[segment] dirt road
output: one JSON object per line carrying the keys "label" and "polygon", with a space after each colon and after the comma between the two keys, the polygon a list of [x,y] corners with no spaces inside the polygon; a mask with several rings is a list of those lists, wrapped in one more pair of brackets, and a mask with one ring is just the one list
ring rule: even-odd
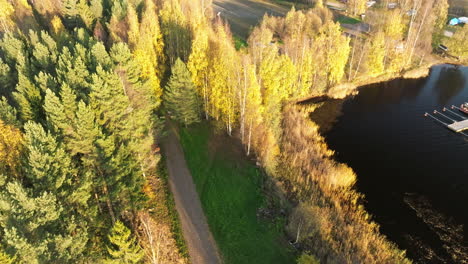
{"label": "dirt road", "polygon": [[231,27],[232,32],[242,38],[247,39],[251,29],[259,23],[265,14],[268,14],[276,16],[284,16],[289,10],[284,7],[266,1],[254,0],[213,0],[213,6],[215,14],[220,16],[228,21]]}
{"label": "dirt road", "polygon": [[181,145],[174,129],[170,129],[168,136],[163,140],[162,145],[166,159],[169,175],[169,184],[174,197],[176,206],[181,222],[184,237],[186,241],[189,250],[190,258],[192,264],[215,264],[222,263],[218,249],[214,239],[210,231],[204,214],[201,205],[192,177],[186,163]]}

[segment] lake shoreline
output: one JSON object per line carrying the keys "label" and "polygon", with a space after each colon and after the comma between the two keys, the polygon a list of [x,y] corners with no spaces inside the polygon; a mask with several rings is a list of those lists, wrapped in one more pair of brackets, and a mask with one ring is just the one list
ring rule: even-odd
{"label": "lake shoreline", "polygon": [[[452,87],[450,82],[446,82],[453,79],[444,79],[443,86],[433,78],[429,77],[432,72],[435,65],[434,73],[436,77],[439,74],[438,67],[443,67],[456,68],[457,66],[466,67],[466,66],[452,62],[440,61],[431,64],[416,68],[405,72],[397,76],[381,76],[364,81],[364,80],[358,85],[354,83],[355,87],[346,91],[348,93],[344,96],[338,96],[341,102],[346,99],[349,95],[357,95],[359,90],[359,94],[354,100],[358,100],[355,104],[354,110],[350,112],[349,107],[347,112],[348,118],[344,117],[348,125],[343,125],[342,121],[333,122],[332,126],[336,125],[342,129],[347,127],[350,129],[344,130],[340,133],[336,133],[331,137],[335,139],[330,139],[330,134],[326,133],[321,133],[322,136],[326,138],[326,142],[327,146],[338,154],[333,156],[333,159],[342,163],[348,164],[355,172],[359,181],[362,179],[367,182],[359,188],[355,185],[354,189],[367,197],[371,195],[361,188],[366,185],[367,189],[374,185],[391,180],[380,177],[373,180],[369,177],[372,173],[363,171],[365,164],[363,163],[366,158],[354,158],[349,156],[352,155],[348,150],[348,154],[343,154],[346,148],[352,149],[354,145],[346,147],[346,144],[350,144],[349,141],[351,138],[355,141],[360,143],[356,145],[362,147],[363,144],[367,144],[371,147],[360,150],[365,153],[366,150],[374,150],[377,144],[379,136],[372,137],[379,133],[373,133],[365,134],[364,130],[356,130],[351,128],[351,126],[358,127],[366,127],[365,124],[372,123],[377,129],[374,131],[379,131],[383,133],[383,131],[396,130],[395,125],[393,126],[393,130],[378,122],[378,119],[385,119],[383,110],[387,108],[379,108],[376,111],[377,104],[373,103],[377,100],[381,104],[385,102],[388,106],[386,107],[393,107],[390,114],[395,117],[395,120],[404,120],[406,126],[413,123],[415,121],[419,122],[417,126],[421,133],[415,133],[422,136],[424,131],[430,131],[432,122],[418,121],[413,118],[410,120],[403,117],[409,115],[412,116],[419,116],[419,112],[425,109],[434,109],[434,107],[441,107],[441,105],[447,105],[451,97],[445,98],[446,94],[442,92],[441,88],[433,88],[434,84],[443,87]],[[437,197],[432,193],[436,192],[430,188],[432,187],[422,188],[420,193],[418,192],[418,196],[411,196],[416,193],[408,191],[408,189],[419,190],[418,188],[414,189],[411,184],[418,185],[414,178],[410,183],[401,186],[403,202],[399,204],[389,202],[381,199],[383,197],[373,193],[374,199],[379,196],[379,200],[374,200],[371,206],[365,210],[375,216],[374,221],[378,219],[379,225],[385,230],[380,230],[381,234],[386,235],[388,240],[399,245],[399,247],[408,250],[412,251],[404,245],[408,243],[403,240],[403,237],[399,237],[402,231],[397,228],[397,222],[404,218],[411,220],[413,224],[420,225],[424,223],[424,227],[420,227],[419,233],[409,233],[405,239],[410,239],[415,243],[419,245],[421,252],[426,252],[430,255],[435,253],[431,250],[435,249],[439,251],[433,259],[425,259],[412,248],[413,252],[409,252],[407,256],[412,259],[417,263],[440,263],[438,262],[431,262],[437,260],[444,261],[444,257],[448,259],[455,257],[454,259],[464,259],[465,255],[458,256],[457,250],[451,250],[458,248],[463,248],[464,246],[463,238],[459,238],[448,231],[453,230],[463,231],[459,226],[460,223],[452,223],[452,216],[459,220],[467,216],[462,214],[454,216],[449,214],[447,218],[444,214],[451,211],[453,206],[448,206],[451,208],[445,208],[441,212],[439,207],[444,202],[440,201],[431,201],[431,197]],[[402,84],[412,79],[421,79],[419,84],[417,84],[419,80],[409,81],[415,83],[411,85],[421,85],[422,87],[429,86],[431,90],[426,90],[425,98],[434,98],[434,92],[440,93],[445,96],[438,98],[438,100],[446,98],[447,102],[438,102],[436,96],[435,99],[423,107],[414,110],[413,112],[405,111],[398,112],[395,107],[398,103],[397,98],[400,98],[404,100],[411,100],[412,104],[408,102],[402,106],[407,107],[411,105],[415,102],[417,94],[422,93],[423,90],[413,88]],[[375,214],[376,208],[383,207],[387,208],[392,206],[402,211],[409,211],[406,213],[413,215],[418,215],[418,219],[409,219],[414,216],[393,214],[398,211],[393,211],[393,213],[386,213],[379,216]],[[400,144],[405,145],[400,137],[395,137],[390,134],[387,135],[386,150],[390,152],[391,146],[396,146]],[[455,137],[444,137],[445,130],[441,129],[437,129],[432,133],[428,133],[430,140],[438,140],[442,139],[447,140],[451,140]],[[373,92],[360,90],[361,87],[372,86],[379,86],[380,83],[386,88],[382,88],[387,92],[377,92],[374,88]],[[402,170],[416,166],[416,165],[403,164],[398,161],[399,167]],[[413,148],[407,148],[402,152],[406,154],[409,149],[417,149],[422,153],[433,153],[426,150],[422,151],[420,149],[413,146]],[[386,82],[391,82],[396,81],[396,86],[387,86],[383,84]],[[387,194],[395,196],[399,191],[394,189]],[[340,135],[354,135],[350,138],[339,139]],[[395,183],[394,187],[399,186],[398,184],[403,178],[399,179],[394,179]],[[416,169],[412,175],[424,175],[417,171]],[[370,139],[369,143],[363,143],[363,138]],[[417,164],[426,164],[422,161],[425,159],[419,159]],[[399,169],[394,169],[394,175],[398,175]],[[358,119],[348,117],[354,113]],[[320,126],[324,125],[312,119],[312,121]],[[460,155],[455,155],[451,158],[460,159]],[[439,181],[438,179],[434,178],[432,184]],[[344,108],[340,108],[342,112],[339,114],[346,112]],[[344,155],[350,157],[350,159],[343,159]],[[388,234],[396,231],[401,232],[390,235]],[[417,236],[417,235],[426,234],[423,238]],[[359,142],[359,138],[364,132],[364,135]],[[436,219],[432,216],[441,214]],[[447,252],[442,248],[448,246]],[[410,140],[416,140],[416,137],[411,137]],[[450,104],[458,103],[451,100]],[[428,77],[427,81],[423,80],[424,77]],[[435,245],[441,248],[432,248]],[[429,173],[426,169],[421,171]],[[458,175],[460,173],[451,173],[454,175]],[[456,163],[451,164],[453,168],[456,164]],[[443,173],[435,173],[439,175],[443,175]],[[332,95],[329,97],[335,100]],[[368,111],[370,115],[365,115]],[[432,136],[435,132],[437,136]],[[398,156],[393,156],[394,160]],[[398,113],[404,113],[404,116],[400,114]],[[426,214],[426,212],[431,212],[430,214]],[[439,213],[437,214],[432,212],[433,211]],[[456,96],[455,92],[452,96]],[[368,105],[366,109],[366,101]],[[440,140],[438,144],[442,144]],[[446,162],[442,162],[443,164],[447,164]],[[353,121],[350,123],[350,118]],[[392,169],[392,166],[387,167]],[[428,230],[421,230],[424,228]],[[394,138],[393,142],[390,141]],[[447,226],[444,225],[448,222]],[[372,159],[372,156],[368,157]],[[442,254],[448,254],[445,256]],[[401,81],[396,80],[401,79]],[[418,204],[415,203],[416,200]]]}
{"label": "lake shoreline", "polygon": [[[347,82],[341,83],[330,88],[325,96],[336,99],[343,99],[351,95],[354,95],[358,93],[358,87],[366,86],[383,82],[388,82],[397,79],[418,79],[427,77],[430,73],[430,69],[435,66],[445,64],[459,66],[468,66],[461,63],[448,59],[439,59],[431,62],[417,67],[404,70],[398,73],[386,73],[373,77],[368,77],[362,76],[351,82]],[[318,96],[313,96],[301,99],[297,102],[302,102],[307,101]]]}

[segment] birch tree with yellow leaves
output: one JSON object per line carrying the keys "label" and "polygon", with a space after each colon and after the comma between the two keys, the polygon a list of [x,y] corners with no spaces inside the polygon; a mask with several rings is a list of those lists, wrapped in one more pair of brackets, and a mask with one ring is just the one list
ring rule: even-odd
{"label": "birch tree with yellow leaves", "polygon": [[253,128],[259,125],[263,121],[264,108],[262,104],[262,99],[261,88],[258,82],[255,65],[250,62],[250,58],[244,55],[242,59],[242,76],[241,85],[239,88],[240,123],[241,135],[241,139],[244,144],[246,144],[246,148],[247,155],[250,155],[251,149],[252,136]]}
{"label": "birch tree with yellow leaves", "polygon": [[276,138],[279,138],[280,132],[281,111],[282,101],[286,99],[290,96],[297,77],[297,71],[290,58],[286,55],[280,55],[278,52],[278,47],[275,45],[271,45],[265,49],[263,60],[260,65],[259,74],[261,84],[263,92],[263,103],[265,107],[265,120],[270,128],[271,127]]}
{"label": "birch tree with yellow leaves", "polygon": [[233,127],[238,111],[237,112],[236,88],[238,72],[239,59],[232,41],[230,33],[226,26],[220,21],[218,21],[215,26],[215,32],[210,40],[210,63],[211,67],[208,73],[210,100],[209,99],[210,109],[210,115],[214,116],[217,120],[221,120],[225,123],[228,135],[231,135]]}
{"label": "birch tree with yellow leaves", "polygon": [[372,37],[370,46],[369,51],[366,62],[367,74],[370,76],[374,76],[380,74],[384,71],[385,46],[384,32],[379,32],[374,36]]}
{"label": "birch tree with yellow leaves", "polygon": [[14,13],[14,9],[10,2],[6,0],[0,0],[0,23],[2,27],[3,32],[8,32],[10,31],[10,27],[12,23],[10,16]]}
{"label": "birch tree with yellow leaves", "polygon": [[23,137],[21,131],[17,128],[11,125],[5,124],[0,118],[0,168],[2,171],[11,173],[16,176],[18,172],[18,167],[20,163],[20,156],[22,152],[23,148]]}
{"label": "birch tree with yellow leaves", "polygon": [[185,62],[186,62],[190,53],[191,41],[191,36],[187,18],[183,12],[179,0],[168,0],[163,2],[163,6],[160,12],[161,25],[162,31],[166,45],[166,54],[169,60],[169,64],[173,65],[177,58],[181,58]]}
{"label": "birch tree with yellow leaves", "polygon": [[203,102],[205,115],[205,118],[208,119],[209,108],[209,104],[208,81],[208,69],[209,65],[208,50],[208,27],[198,27],[194,33],[194,39],[192,43],[192,47],[190,56],[187,64],[188,68],[191,73],[192,80],[196,87],[200,98],[203,98]]}
{"label": "birch tree with yellow leaves", "polygon": [[327,81],[328,86],[335,84],[341,80],[344,75],[345,67],[347,63],[350,51],[349,38],[343,35],[339,24],[329,20],[321,29],[318,37],[316,41],[317,53],[319,56],[323,56],[323,68]]}

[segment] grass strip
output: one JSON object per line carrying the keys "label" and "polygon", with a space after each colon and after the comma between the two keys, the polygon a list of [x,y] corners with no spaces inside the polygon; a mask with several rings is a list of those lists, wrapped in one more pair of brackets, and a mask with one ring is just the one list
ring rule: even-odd
{"label": "grass strip", "polygon": [[196,125],[189,128],[181,128],[180,136],[186,159],[198,192],[206,216],[212,233],[222,253],[225,263],[229,264],[260,263],[268,264],[295,263],[294,256],[282,234],[283,225],[278,225],[278,219],[267,220],[257,219],[257,210],[264,206],[265,198],[261,190],[263,179],[262,172],[247,160],[243,154],[242,150],[237,149],[232,139],[225,137],[221,139],[217,136],[213,137],[210,127],[206,123]]}

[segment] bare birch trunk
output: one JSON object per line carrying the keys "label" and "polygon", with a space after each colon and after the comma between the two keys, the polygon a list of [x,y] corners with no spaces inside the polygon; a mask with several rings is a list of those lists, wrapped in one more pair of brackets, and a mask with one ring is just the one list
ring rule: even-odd
{"label": "bare birch trunk", "polygon": [[145,235],[147,238],[149,245],[149,250],[147,250],[147,254],[149,259],[152,264],[158,264],[159,262],[160,249],[161,239],[161,231],[160,233],[159,231],[155,238],[155,236],[153,233],[152,227],[150,225],[150,220],[147,215],[142,215],[144,216],[140,216],[140,221],[143,227],[143,231]]}
{"label": "bare birch trunk", "polygon": [[204,96],[205,110],[205,117],[207,121],[209,118],[208,112],[209,110],[207,94],[207,78],[205,73],[204,80],[203,92]]}
{"label": "bare birch trunk", "polygon": [[424,15],[419,27],[415,40],[413,44],[407,64],[409,64],[411,63],[415,48],[416,45],[419,39],[420,34],[423,24],[424,26],[425,19],[426,19],[429,7],[426,7]]}
{"label": "bare birch trunk", "polygon": [[300,221],[297,232],[296,236],[296,240],[295,240],[294,244],[298,243],[300,236],[300,232],[302,227],[303,221]]}
{"label": "bare birch trunk", "polygon": [[247,70],[245,66],[244,67],[244,89],[241,100],[240,105],[241,103],[241,139],[242,143],[244,143],[245,133],[245,118],[246,106],[247,88]]}
{"label": "bare birch trunk", "polygon": [[412,10],[416,12],[411,16],[408,32],[408,35],[406,43],[407,46],[404,48],[407,49],[412,37],[412,31],[415,18],[419,11],[420,7],[419,5],[417,9],[416,6],[418,3],[421,4],[423,3],[419,2],[415,1],[413,5],[413,9]]}
{"label": "bare birch trunk", "polygon": [[353,57],[354,59],[355,45],[357,40],[354,40],[353,43],[352,54],[349,67],[348,80],[349,81],[351,81],[352,69]]}
{"label": "bare birch trunk", "polygon": [[247,150],[247,155],[248,157],[250,153],[251,143],[251,139],[252,129],[253,121],[251,118],[250,122],[249,131],[248,141]]}
{"label": "bare birch trunk", "polygon": [[116,219],[113,208],[112,203],[110,199],[109,193],[108,191],[107,182],[105,182],[105,184],[103,188],[103,191],[106,196],[106,202],[112,221],[113,225],[115,223]]}
{"label": "bare birch trunk", "polygon": [[106,197],[106,204],[108,208],[111,219],[113,224],[115,223],[116,219],[113,208],[109,193],[108,189],[108,185],[106,180],[103,174],[97,166],[97,170],[99,174],[102,178],[102,180],[104,184],[103,188],[103,192]]}
{"label": "bare birch trunk", "polygon": [[361,50],[361,55],[359,60],[358,63],[353,79],[355,79],[358,73],[362,59],[364,54],[364,49],[365,45],[364,42]]}
{"label": "bare birch trunk", "polygon": [[101,212],[103,211],[101,205],[99,201],[99,196],[97,192],[95,191],[94,190],[94,194],[96,201],[98,207],[99,213],[103,213]]}

